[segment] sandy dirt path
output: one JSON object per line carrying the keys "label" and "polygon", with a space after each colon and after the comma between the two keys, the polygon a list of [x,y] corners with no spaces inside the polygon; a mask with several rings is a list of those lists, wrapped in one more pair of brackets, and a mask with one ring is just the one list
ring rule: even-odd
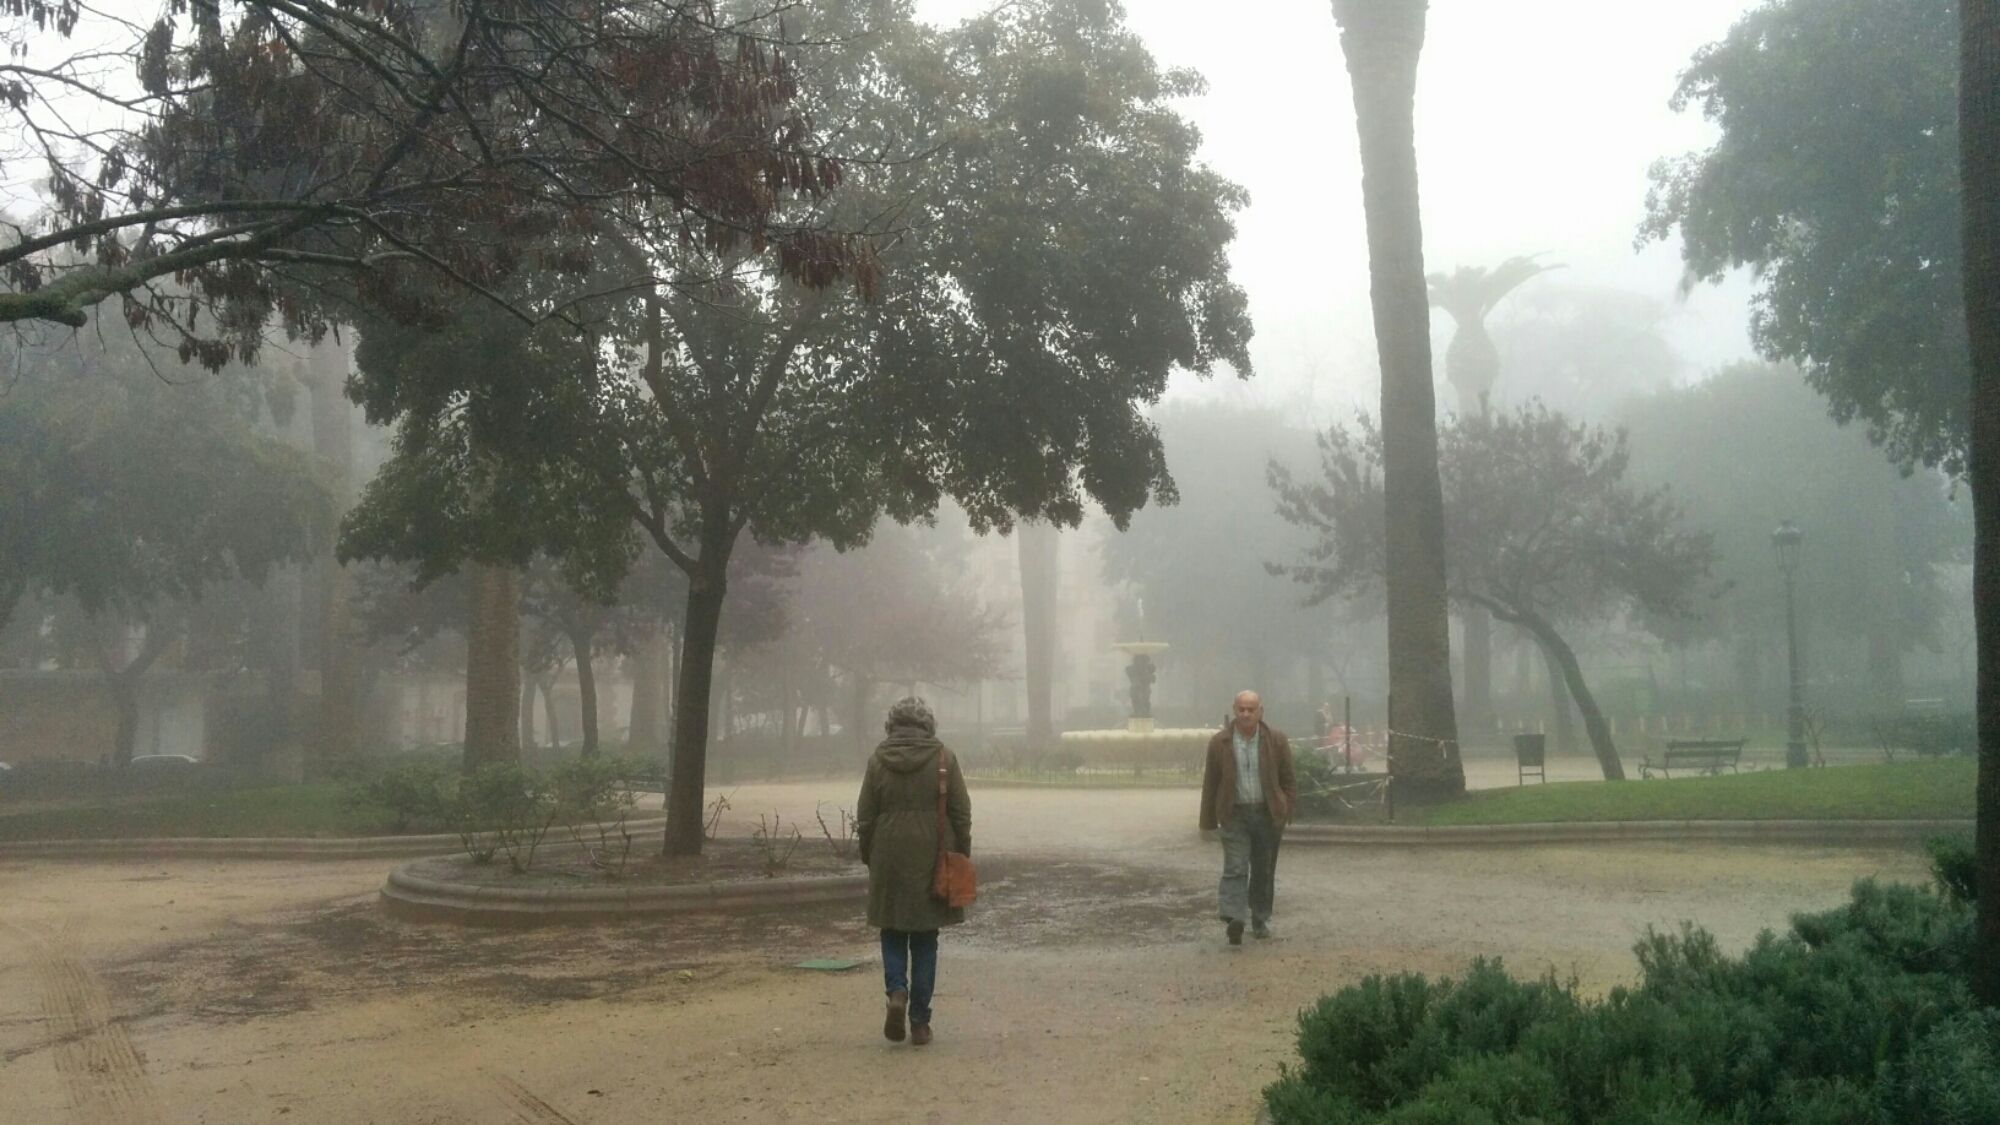
{"label": "sandy dirt path", "polygon": [[[970,922],[945,936],[936,1006],[937,1043],[921,1051],[883,1041],[874,937],[848,909],[578,929],[481,930],[389,920],[373,901],[386,869],[378,862],[0,862],[0,1100],[6,1119],[79,1125],[286,1122],[336,1125],[517,1122],[582,1125],[819,1121],[1002,1122],[1246,1122],[1256,1094],[1291,1053],[1295,1013],[1323,992],[1376,971],[1456,972],[1474,955],[1500,955],[1518,972],[1556,971],[1596,990],[1632,977],[1631,944],[1648,928],[1696,918],[1734,948],[1798,910],[1835,906],[1856,877],[1924,878],[1915,851],[1705,846],[1370,850],[1289,847],[1280,859],[1278,940],[1227,948],[1212,914],[1219,850],[1195,838],[1191,792],[974,790],[977,856],[991,873]],[[812,828],[815,803],[851,804],[849,784],[739,786],[731,797],[736,828],[774,811]],[[866,960],[849,974],[817,974],[788,967],[810,955]]]}

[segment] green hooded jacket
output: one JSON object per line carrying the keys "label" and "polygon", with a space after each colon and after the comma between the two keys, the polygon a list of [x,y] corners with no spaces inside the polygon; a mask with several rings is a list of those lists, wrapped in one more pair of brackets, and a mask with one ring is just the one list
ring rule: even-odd
{"label": "green hooded jacket", "polygon": [[948,908],[931,897],[930,887],[938,849],[938,765],[942,759],[947,773],[947,816],[955,849],[970,855],[971,814],[969,797],[957,757],[921,727],[896,727],[877,748],[868,763],[856,810],[858,852],[870,871],[868,923],[877,928],[921,932],[963,922],[963,908]]}

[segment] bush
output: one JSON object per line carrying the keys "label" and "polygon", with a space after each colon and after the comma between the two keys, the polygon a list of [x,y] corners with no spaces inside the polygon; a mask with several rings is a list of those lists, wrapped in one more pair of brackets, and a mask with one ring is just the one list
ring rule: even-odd
{"label": "bush", "polygon": [[1551,977],[1529,983],[1509,978],[1498,962],[1475,961],[1461,981],[1418,976],[1372,977],[1324,999],[1300,1016],[1299,1063],[1266,1091],[1266,1104],[1277,1122],[1431,1123],[1476,1122],[1553,1125],[1605,1121],[1698,1125],[1753,1121],[1805,1125],[1884,1125],[1911,1121],[2000,1122],[2000,1014],[1978,1010],[1968,988],[1971,910],[1952,896],[1864,880],[1841,909],[1795,917],[1789,936],[1764,935],[1741,957],[1726,956],[1708,933],[1688,925],[1677,934],[1650,934],[1636,946],[1642,982],[1589,1002]]}
{"label": "bush", "polygon": [[386,811],[393,832],[399,834],[415,829],[442,830],[451,824],[451,771],[428,760],[395,765],[348,783],[343,802],[349,809],[359,811],[378,809]]}
{"label": "bush", "polygon": [[648,779],[655,766],[649,762],[598,756],[573,759],[551,773],[548,786],[558,814],[576,843],[584,848],[591,864],[615,877],[624,873],[634,839],[626,824],[636,803],[631,786],[635,779]]}
{"label": "bush", "polygon": [[1931,859],[1931,871],[1942,892],[1948,897],[1963,903],[1975,903],[1977,895],[1977,864],[1973,838],[1969,836],[1935,837],[1925,843]]}
{"label": "bush", "polygon": [[493,762],[482,766],[470,776],[460,780],[453,791],[450,810],[458,832],[475,862],[490,862],[503,850],[508,856],[510,868],[517,874],[527,871],[559,812],[555,796],[543,777],[516,764]]}

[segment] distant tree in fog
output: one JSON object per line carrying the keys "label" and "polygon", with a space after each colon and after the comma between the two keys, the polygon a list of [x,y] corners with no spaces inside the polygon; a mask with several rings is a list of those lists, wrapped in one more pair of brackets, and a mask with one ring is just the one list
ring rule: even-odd
{"label": "distant tree in fog", "polygon": [[1684,365],[1664,333],[1671,306],[1660,298],[1615,287],[1548,283],[1524,292],[1491,327],[1506,375],[1504,391],[1496,396],[1498,402],[1514,404],[1539,398],[1553,408],[1585,420],[1604,421],[1631,398],[1670,390]]}
{"label": "distant tree in fog", "polygon": [[[1461,267],[1448,274],[1434,271],[1427,279],[1431,304],[1448,312],[1456,325],[1445,355],[1445,376],[1455,391],[1460,414],[1487,413],[1494,387],[1501,374],[1501,356],[1486,326],[1486,319],[1498,303],[1525,282],[1560,265],[1538,263],[1533,256],[1515,256],[1490,269],[1480,266]],[[1470,729],[1488,726],[1493,719],[1491,619],[1482,606],[1461,606],[1464,646],[1462,687],[1466,710],[1461,723]]]}
{"label": "distant tree in fog", "polygon": [[331,500],[302,455],[255,428],[231,379],[210,376],[189,387],[163,382],[156,367],[172,355],[143,356],[129,336],[106,347],[98,336],[78,337],[64,347],[18,352],[10,387],[0,397],[0,627],[26,593],[71,598],[87,620],[73,647],[103,672],[120,714],[114,759],[129,761],[137,728],[139,680],[185,630],[190,606],[216,588],[235,581],[262,582],[275,566],[305,559],[331,515]]}
{"label": "distant tree in fog", "polygon": [[1494,267],[1461,267],[1451,273],[1433,272],[1427,278],[1430,303],[1451,315],[1456,326],[1445,356],[1445,378],[1455,389],[1459,413],[1485,412],[1490,394],[1500,375],[1500,355],[1486,327],[1486,317],[1500,301],[1526,281],[1561,265],[1538,263],[1533,256],[1515,256]]}
{"label": "distant tree in fog", "polygon": [[879,718],[871,704],[873,690],[880,685],[966,685],[1002,674],[1006,666],[1009,614],[985,601],[958,559],[912,528],[884,527],[861,549],[842,553],[820,548],[807,555],[793,584],[791,632],[782,643],[790,654],[840,677],[848,700],[841,720],[858,742],[871,744],[879,732]]}
{"label": "distant tree in fog", "polygon": [[1902,657],[1917,647],[1935,647],[1941,617],[1951,609],[1940,583],[1944,568],[1969,560],[1971,530],[1967,505],[1953,502],[1943,475],[1928,470],[1906,475],[1884,460],[1861,433],[1839,428],[1826,417],[1824,404],[1790,365],[1747,363],[1727,368],[1699,384],[1628,402],[1623,417],[1631,436],[1633,481],[1671,486],[1692,523],[1715,533],[1716,577],[1725,592],[1678,631],[1684,640],[1714,640],[1734,649],[1737,658],[1718,678],[1742,688],[1744,709],[1761,709],[1770,697],[1758,697],[1760,653],[1779,650],[1784,638],[1784,599],[1769,537],[1781,519],[1797,519],[1808,536],[1797,604],[1804,635],[1813,639],[1813,679],[1826,679],[1844,669],[1855,687],[1841,689],[1844,699],[1882,709],[1900,708],[1905,696]]}
{"label": "distant tree in fog", "polygon": [[1796,362],[1842,422],[1859,419],[1894,461],[1964,473],[1968,436],[1968,377],[1958,190],[1957,32],[1953,3],[1904,0],[1768,0],[1696,54],[1671,99],[1675,109],[1697,107],[1720,131],[1711,149],[1655,164],[1643,238],[1662,240],[1677,234],[1690,275],[1710,281],[1739,266],[1753,266],[1761,280],[1751,319],[1752,338],[1764,356]]}
{"label": "distant tree in fog", "polygon": [[[1624,777],[1609,728],[1593,698],[1575,653],[1562,634],[1563,625],[1628,609],[1663,618],[1692,612],[1714,555],[1708,534],[1684,530],[1679,509],[1664,489],[1643,489],[1625,481],[1629,456],[1625,436],[1578,424],[1535,403],[1515,411],[1452,419],[1440,433],[1440,456],[1447,515],[1446,570],[1452,598],[1485,607],[1499,620],[1526,629],[1553,659],[1584,717],[1589,737],[1607,780]],[[1335,426],[1320,437],[1322,479],[1302,482],[1277,463],[1269,473],[1284,517],[1315,533],[1317,540],[1289,572],[1319,599],[1369,596],[1380,590],[1390,561],[1384,540],[1383,434],[1364,416],[1351,427]]]}
{"label": "distant tree in fog", "polygon": [[1138,512],[1126,533],[1104,536],[1100,550],[1105,578],[1126,584],[1144,601],[1146,638],[1172,644],[1161,664],[1173,670],[1188,669],[1200,699],[1179,698],[1164,689],[1155,691],[1155,710],[1197,706],[1207,722],[1226,708],[1234,691],[1253,686],[1275,703],[1274,678],[1353,640],[1336,636],[1332,613],[1301,611],[1297,588],[1266,573],[1264,561],[1295,555],[1304,536],[1270,509],[1264,475],[1268,459],[1295,461],[1310,455],[1312,431],[1289,421],[1284,412],[1203,404],[1168,406],[1156,414],[1168,462],[1179,486],[1179,502]]}

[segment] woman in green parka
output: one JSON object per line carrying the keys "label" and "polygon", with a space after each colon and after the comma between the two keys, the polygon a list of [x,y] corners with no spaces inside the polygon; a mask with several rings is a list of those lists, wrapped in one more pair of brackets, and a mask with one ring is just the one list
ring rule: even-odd
{"label": "woman in green parka", "polygon": [[859,855],[870,871],[869,923],[880,930],[888,1004],[883,1034],[892,1041],[903,1041],[907,1017],[914,1046],[931,1042],[931,1000],[935,977],[939,928],[963,922],[964,909],[950,907],[933,898],[930,889],[940,843],[938,816],[940,770],[944,776],[950,848],[970,855],[971,815],[969,797],[957,757],[936,738],[936,719],[924,699],[909,697],[898,701],[888,712],[885,737],[869,760],[856,811]]}

